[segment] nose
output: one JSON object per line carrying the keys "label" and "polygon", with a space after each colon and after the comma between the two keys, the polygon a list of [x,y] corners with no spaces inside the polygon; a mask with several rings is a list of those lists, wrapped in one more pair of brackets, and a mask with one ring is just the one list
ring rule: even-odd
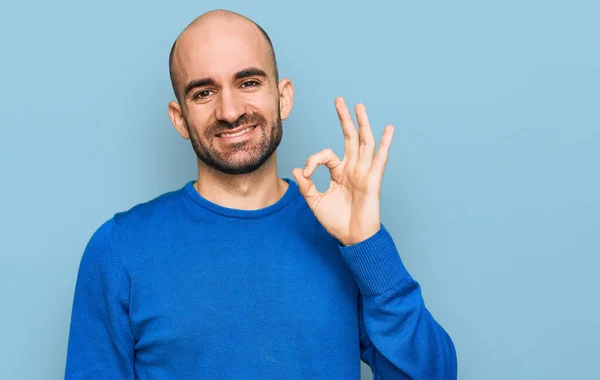
{"label": "nose", "polygon": [[218,104],[215,110],[217,119],[231,123],[237,121],[242,114],[244,114],[245,110],[243,102],[236,96],[235,92],[227,89],[223,89],[220,93],[219,100]]}

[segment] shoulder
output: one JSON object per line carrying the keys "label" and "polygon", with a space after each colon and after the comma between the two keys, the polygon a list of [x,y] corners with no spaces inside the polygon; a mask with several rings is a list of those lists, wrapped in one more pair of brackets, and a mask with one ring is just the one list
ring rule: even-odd
{"label": "shoulder", "polygon": [[133,230],[148,229],[165,222],[177,212],[181,207],[182,199],[185,195],[185,187],[180,189],[164,193],[152,199],[136,205],[127,210],[116,213],[107,223],[112,223],[121,231],[131,232]]}
{"label": "shoulder", "polygon": [[182,209],[181,200],[184,195],[184,188],[179,189],[161,194],[152,199],[136,205],[126,210],[115,213],[110,219],[105,221],[96,229],[88,243],[86,250],[97,251],[115,250],[117,245],[120,245],[124,241],[137,237],[142,237],[151,235],[153,231],[162,227]]}
{"label": "shoulder", "polygon": [[180,189],[164,193],[152,199],[134,206],[127,210],[116,213],[112,217],[101,224],[92,235],[85,249],[82,259],[83,264],[97,265],[101,263],[119,268],[123,265],[126,266],[124,260],[135,251],[137,247],[141,247],[144,242],[151,241],[154,236],[169,223],[169,219],[175,218],[178,211],[182,209],[181,200],[184,195],[183,189]]}

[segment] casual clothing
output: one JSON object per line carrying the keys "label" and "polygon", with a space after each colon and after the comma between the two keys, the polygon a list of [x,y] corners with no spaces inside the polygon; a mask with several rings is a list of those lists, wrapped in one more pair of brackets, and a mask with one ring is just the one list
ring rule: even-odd
{"label": "casual clothing", "polygon": [[200,196],[190,181],[182,188],[116,215],[97,230],[86,247],[80,266],[74,299],[65,379],[360,379],[360,358],[372,367],[375,379],[456,379],[456,355],[452,341],[425,308],[418,283],[411,278],[403,265],[392,239],[384,227],[364,242],[344,248],[321,226],[299,192],[295,182],[285,179],[290,184],[283,197],[273,205],[259,210],[236,210],[214,204]]}

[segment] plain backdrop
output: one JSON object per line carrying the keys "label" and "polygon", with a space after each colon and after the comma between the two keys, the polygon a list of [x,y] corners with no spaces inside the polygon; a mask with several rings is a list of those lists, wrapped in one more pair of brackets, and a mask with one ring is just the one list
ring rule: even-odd
{"label": "plain backdrop", "polygon": [[[421,283],[427,307],[453,338],[458,354],[460,380],[597,379],[600,354],[600,47],[600,4],[596,1],[366,1],[362,2],[292,1],[29,1],[4,1],[0,6],[0,379],[58,379],[63,378],[73,292],[81,253],[95,229],[114,214],[181,186],[196,175],[195,157],[188,141],[181,139],[168,120],[167,104],[173,97],[168,75],[168,53],[174,39],[193,18],[210,9],[223,8],[240,12],[261,24],[273,38],[281,75],[292,79],[297,91],[292,115],[284,124],[284,139],[279,151],[279,175],[286,178],[312,154],[328,146],[342,155],[343,139],[333,104],[335,96],[343,95],[351,106],[364,101],[378,140],[386,123],[395,124],[396,132],[383,185],[383,221],[391,232],[409,272]],[[328,183],[327,170],[319,169],[315,178],[321,190]],[[363,379],[371,378],[369,367],[363,366]]]}

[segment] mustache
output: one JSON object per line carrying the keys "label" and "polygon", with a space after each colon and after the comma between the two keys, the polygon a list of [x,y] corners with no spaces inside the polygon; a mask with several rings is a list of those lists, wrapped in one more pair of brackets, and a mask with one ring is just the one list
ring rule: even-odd
{"label": "mustache", "polygon": [[211,136],[231,130],[235,129],[242,125],[250,124],[254,125],[255,124],[266,125],[266,118],[261,115],[257,113],[251,114],[244,114],[239,117],[235,122],[231,123],[224,121],[220,120],[211,125],[207,130],[207,135]]}

